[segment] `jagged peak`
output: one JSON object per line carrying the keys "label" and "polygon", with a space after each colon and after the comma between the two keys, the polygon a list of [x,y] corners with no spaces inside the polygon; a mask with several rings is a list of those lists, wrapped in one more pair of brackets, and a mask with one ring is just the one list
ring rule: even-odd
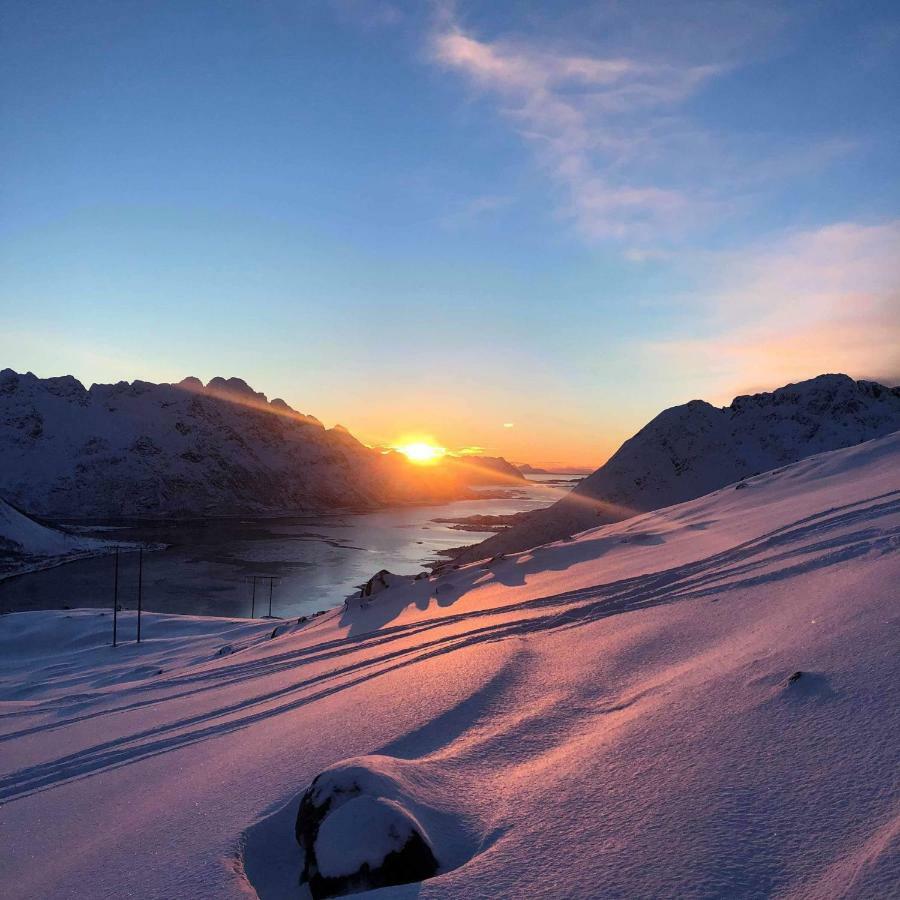
{"label": "jagged peak", "polygon": [[856,381],[848,375],[841,373],[826,373],[802,381],[788,384],[770,391],[736,396],[727,408],[736,411],[751,405],[760,406],[790,399],[800,399],[804,397],[822,394],[843,392],[852,393],[861,392],[870,393],[864,386],[876,386],[882,390],[890,390],[875,382]]}
{"label": "jagged peak", "polygon": [[209,381],[206,386],[206,391],[210,393],[216,393],[231,394],[243,397],[252,398],[268,404],[268,400],[265,394],[253,390],[243,379],[236,377],[224,378],[220,376],[216,376]]}

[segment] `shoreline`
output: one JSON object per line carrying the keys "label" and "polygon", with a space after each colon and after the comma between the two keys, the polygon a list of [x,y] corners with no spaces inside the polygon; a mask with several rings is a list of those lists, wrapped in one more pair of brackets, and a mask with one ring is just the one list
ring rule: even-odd
{"label": "shoreline", "polygon": [[[525,481],[521,487],[473,491],[473,498],[442,503],[414,503],[374,509],[330,511],[320,515],[311,512],[162,519],[67,520],[66,526],[76,535],[101,539],[111,549],[38,562],[0,578],[0,607],[4,611],[58,610],[63,606],[108,609],[112,604],[113,569],[109,558],[117,542],[141,543],[165,551],[144,559],[144,609],[161,613],[250,619],[252,577],[276,577],[274,614],[290,617],[325,608],[337,608],[377,571],[385,568],[400,575],[414,573],[453,563],[446,557],[459,552],[459,537],[475,543],[491,535],[489,531],[463,535],[438,520],[528,510],[548,502],[539,482]],[[133,607],[137,562],[130,553],[122,560],[120,606]],[[257,593],[256,613],[262,611]],[[268,604],[268,587],[263,601]]]}

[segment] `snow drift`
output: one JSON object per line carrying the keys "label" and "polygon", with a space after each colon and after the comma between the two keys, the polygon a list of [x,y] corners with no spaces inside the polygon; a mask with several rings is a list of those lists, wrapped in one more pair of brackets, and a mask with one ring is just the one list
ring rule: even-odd
{"label": "snow drift", "polygon": [[664,411],[620,447],[608,462],[550,508],[529,513],[518,525],[463,551],[457,559],[467,561],[522,550],[571,535],[600,524],[622,520],[637,513],[686,501],[747,477],[821,452],[853,445],[900,430],[900,387],[889,388],[871,381],[855,381],[844,375],[824,375],[768,393],[737,397],[727,408],[717,408],[699,399]]}
{"label": "snow drift", "polygon": [[[439,865],[434,878],[375,894],[402,898],[543,897],[887,897],[900,882],[900,795],[897,790],[900,663],[896,650],[900,615],[900,435],[895,434],[766,472],[713,493],[514,555],[387,587],[349,608],[273,631],[270,623],[150,615],[144,644],[108,647],[108,619],[96,611],[20,613],[0,617],[0,823],[5,895],[15,898],[137,896],[152,898],[301,898],[304,857],[294,835],[301,803],[311,785],[358,786],[393,813],[369,816],[370,838],[339,818],[315,839],[316,856],[335,874],[384,857],[394,849],[387,821],[415,822]],[[119,626],[127,637],[134,618],[127,613]]]}

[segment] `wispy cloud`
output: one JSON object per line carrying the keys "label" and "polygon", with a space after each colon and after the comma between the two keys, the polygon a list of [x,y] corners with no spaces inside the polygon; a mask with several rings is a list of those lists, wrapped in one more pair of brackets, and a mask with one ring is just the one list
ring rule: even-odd
{"label": "wispy cloud", "polygon": [[388,0],[328,0],[331,6],[341,21],[363,28],[376,28],[399,25],[404,19],[404,15],[399,5]]}
{"label": "wispy cloud", "polygon": [[786,236],[740,253],[728,253],[703,260],[713,273],[713,286],[693,302],[691,312],[698,336],[645,343],[640,349],[645,364],[661,367],[683,380],[705,386],[722,401],[737,393],[806,378],[824,371],[842,371],[858,377],[871,377],[895,383],[900,379],[900,220],[874,225],[844,222]]}
{"label": "wispy cloud", "polygon": [[652,133],[658,124],[637,125],[636,114],[667,113],[719,70],[715,65],[677,65],[639,60],[623,56],[596,56],[554,52],[521,40],[480,41],[447,18],[433,37],[433,58],[442,65],[465,74],[475,86],[499,96],[504,114],[514,121],[522,136],[533,145],[543,166],[567,191],[567,211],[583,234],[590,239],[646,240],[655,233],[681,227],[698,203],[678,189],[635,181],[629,177],[629,164],[646,151],[648,142],[659,140]]}
{"label": "wispy cloud", "polygon": [[836,137],[821,137],[797,146],[770,146],[771,136],[742,135],[740,142],[706,129],[689,112],[689,102],[717,78],[760,56],[764,43],[773,44],[788,19],[776,4],[763,0],[710,3],[688,0],[678,3],[584,4],[577,20],[552,28],[531,27],[527,33],[506,30],[486,38],[462,21],[451,2],[442,3],[429,41],[431,61],[464,77],[479,95],[490,100],[534,151],[538,163],[562,192],[558,211],[588,242],[618,241],[632,260],[645,260],[730,217],[768,185],[783,182],[825,166],[854,149],[855,143]]}
{"label": "wispy cloud", "polygon": [[494,215],[509,207],[513,200],[512,196],[493,194],[484,194],[467,199],[461,203],[450,213],[443,217],[443,224],[449,228],[457,228],[477,220]]}

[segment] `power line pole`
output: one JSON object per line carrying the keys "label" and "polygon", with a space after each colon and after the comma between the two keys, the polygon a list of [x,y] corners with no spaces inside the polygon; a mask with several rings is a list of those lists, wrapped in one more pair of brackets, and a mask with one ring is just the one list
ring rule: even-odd
{"label": "power line pole", "polygon": [[252,578],[252,585],[251,608],[251,618],[255,618],[255,606],[256,584],[256,577],[255,574]]}
{"label": "power line pole", "polygon": [[137,599],[137,643],[141,643],[141,623],[142,601],[142,557],[143,551],[140,547],[139,552],[138,590]]}
{"label": "power line pole", "polygon": [[270,575],[269,580],[269,602],[268,615],[270,619],[272,616],[272,601],[273,581],[274,579]]}
{"label": "power line pole", "polygon": [[115,649],[117,645],[117,622],[118,600],[118,585],[119,563],[119,551],[117,547],[115,551],[114,572],[114,593],[113,616],[113,640],[112,645]]}

